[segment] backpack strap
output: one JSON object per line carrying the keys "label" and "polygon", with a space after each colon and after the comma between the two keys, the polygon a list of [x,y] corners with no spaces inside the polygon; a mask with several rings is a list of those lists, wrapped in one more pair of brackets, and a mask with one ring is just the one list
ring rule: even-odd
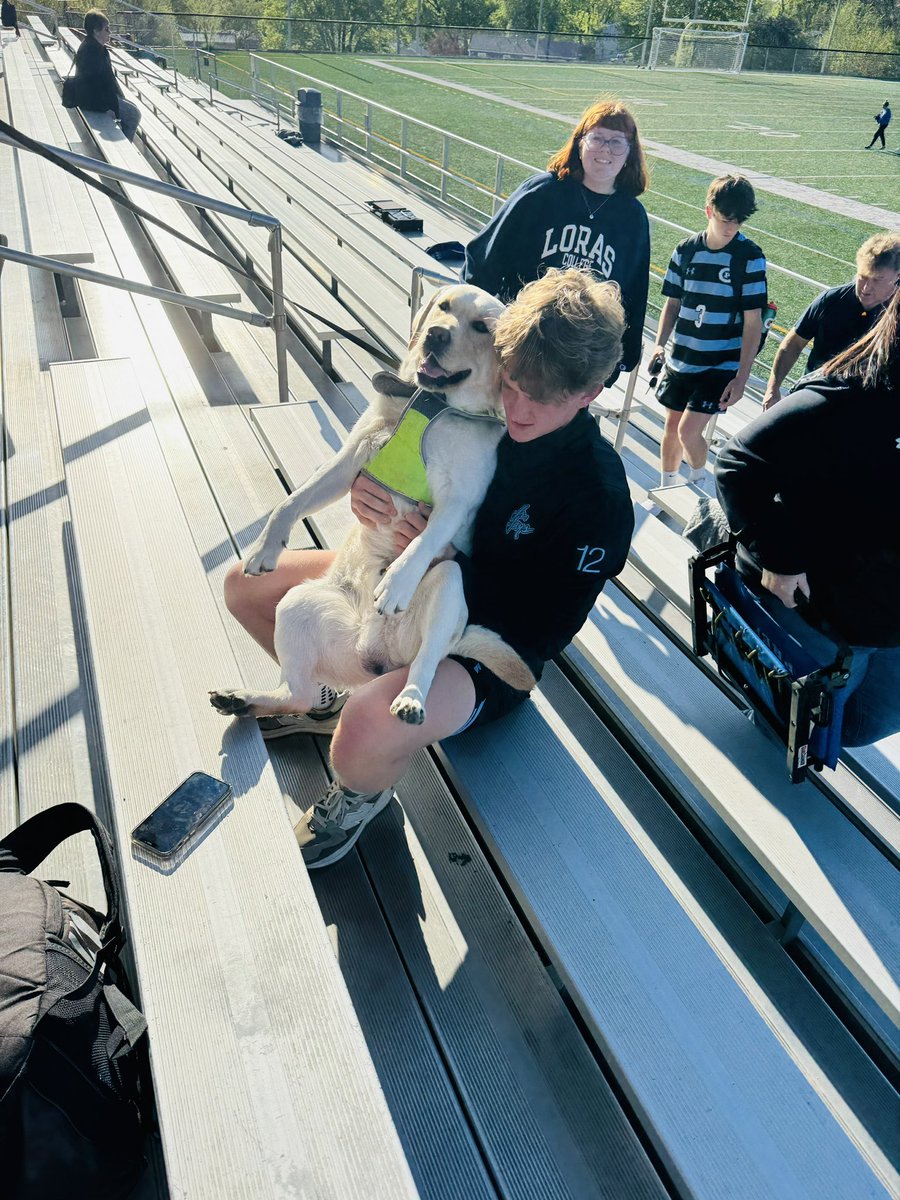
{"label": "backpack strap", "polygon": [[121,946],[123,938],[119,914],[120,907],[118,882],[111,841],[105,828],[88,808],[75,802],[64,802],[41,811],[25,821],[0,840],[0,870],[30,874],[56,848],[70,837],[85,830],[92,834],[100,863],[107,904],[106,920],[101,931],[102,954],[116,953]]}

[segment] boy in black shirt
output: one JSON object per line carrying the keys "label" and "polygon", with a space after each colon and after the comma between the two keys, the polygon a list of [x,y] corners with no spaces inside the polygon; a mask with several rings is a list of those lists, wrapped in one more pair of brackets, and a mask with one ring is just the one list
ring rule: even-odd
{"label": "boy in black shirt", "polygon": [[[545,661],[562,650],[584,623],[604,583],[624,567],[633,528],[633,509],[622,462],[585,411],[620,357],[625,318],[615,285],[595,281],[587,272],[553,270],[527,286],[498,320],[494,338],[501,362],[507,431],[499,445],[497,471],[474,524],[471,555],[458,557],[471,622],[500,632],[539,677]],[[406,667],[375,678],[351,694],[344,705],[294,719],[296,732],[334,732],[331,760],[336,780],[326,796],[305,814],[295,829],[309,869],[334,863],[351,849],[365,825],[392,800],[394,786],[419,748],[505,714],[527,699],[527,693],[514,691],[477,661],[450,657],[440,664],[430,691],[424,724],[407,725],[389,713],[390,705],[406,683]],[[285,551],[272,575],[247,577],[234,567],[225,586],[230,610],[271,654],[275,606],[290,587],[327,569],[331,555],[320,551]],[[354,485],[354,511],[364,523],[377,524],[391,515],[390,495],[368,479]],[[411,537],[422,531],[425,517],[410,521]]]}

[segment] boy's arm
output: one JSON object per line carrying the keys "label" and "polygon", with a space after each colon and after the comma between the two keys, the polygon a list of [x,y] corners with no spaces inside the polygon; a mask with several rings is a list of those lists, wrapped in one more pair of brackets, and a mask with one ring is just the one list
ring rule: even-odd
{"label": "boy's arm", "polygon": [[764,410],[771,408],[781,399],[781,385],[797,361],[801,353],[808,344],[808,339],[802,338],[794,327],[785,337],[776,353],[767,383],[762,406]]}
{"label": "boy's arm", "polygon": [[664,349],[675,326],[681,303],[681,297],[667,297],[659,318],[656,340],[652,351],[653,356],[664,354]]}
{"label": "boy's arm", "polygon": [[752,309],[743,313],[743,329],[741,351],[738,373],[726,386],[720,399],[720,411],[723,411],[741,399],[748,381],[753,362],[758,352],[762,329],[762,310]]}

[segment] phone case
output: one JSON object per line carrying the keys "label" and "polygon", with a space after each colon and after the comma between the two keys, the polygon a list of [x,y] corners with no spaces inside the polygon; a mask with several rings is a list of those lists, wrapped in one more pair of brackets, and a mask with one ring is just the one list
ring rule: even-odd
{"label": "phone case", "polygon": [[193,773],[169,794],[132,832],[132,841],[144,851],[155,858],[166,860],[177,854],[205,832],[231,797],[231,789],[228,783],[199,771]]}

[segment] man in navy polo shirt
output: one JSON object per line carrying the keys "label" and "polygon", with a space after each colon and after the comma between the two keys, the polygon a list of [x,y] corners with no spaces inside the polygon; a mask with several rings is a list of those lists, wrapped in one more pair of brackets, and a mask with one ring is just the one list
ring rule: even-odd
{"label": "man in navy polo shirt", "polygon": [[805,373],[813,373],[864,335],[882,315],[900,281],[900,233],[881,233],[872,236],[859,249],[856,256],[856,277],[852,283],[826,290],[806,309],[793,329],[786,335],[775,357],[764,396],[763,409],[769,409],[781,399],[781,385],[807,345],[812,342]]}
{"label": "man in navy polo shirt", "polygon": [[875,116],[877,126],[876,131],[866,149],[872,148],[876,140],[880,139],[882,149],[886,149],[885,136],[885,132],[892,118],[889,102],[885,100],[881,112]]}

